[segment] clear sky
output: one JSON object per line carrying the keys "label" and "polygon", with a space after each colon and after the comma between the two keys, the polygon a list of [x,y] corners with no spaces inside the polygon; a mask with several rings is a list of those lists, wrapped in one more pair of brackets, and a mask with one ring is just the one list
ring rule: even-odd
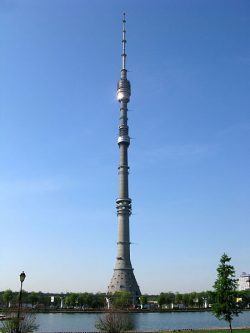
{"label": "clear sky", "polygon": [[27,276],[23,288],[29,291],[60,292],[72,291],[105,292],[112,277],[116,254],[117,224],[115,201],[118,191],[118,177],[117,170],[119,155],[117,140],[119,116],[119,106],[116,100],[116,85],[120,72],[122,12],[127,12],[127,63],[132,89],[129,117],[130,133],[132,140],[129,150],[130,180],[130,196],[133,201],[133,214],[131,218],[131,258],[135,274],[142,293],[185,292],[211,289],[216,276],[216,269],[220,256],[225,252],[231,257],[238,276],[242,271],[250,271],[249,257],[250,211],[250,117],[249,113],[250,95],[250,0],[128,0],[124,1],[112,0],[0,0],[0,282],[0,290],[19,288],[19,274],[23,269]]}

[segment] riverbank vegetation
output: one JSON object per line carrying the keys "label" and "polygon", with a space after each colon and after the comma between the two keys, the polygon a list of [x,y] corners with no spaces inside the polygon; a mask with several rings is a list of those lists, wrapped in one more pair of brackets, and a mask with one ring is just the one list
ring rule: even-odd
{"label": "riverbank vegetation", "polygon": [[[90,293],[86,292],[82,293],[59,293],[27,292],[23,290],[22,297],[22,302],[24,307],[40,310],[58,310],[62,309],[72,311],[76,310],[81,311],[88,310],[99,310],[107,308],[106,298],[108,295],[104,293]],[[211,291],[205,291],[203,292],[178,293],[168,292],[163,292],[158,295],[143,295],[138,302],[137,308],[145,311],[148,310],[152,311],[191,310],[204,310],[209,309],[215,300],[215,294]],[[112,304],[118,309],[134,309],[133,301],[129,293],[121,292],[122,293],[117,293],[111,297]],[[19,293],[9,290],[0,292],[0,308],[14,308],[17,306],[18,302]],[[241,305],[245,309],[250,307],[250,290],[246,290],[244,291],[237,291],[237,298]]]}
{"label": "riverbank vegetation", "polygon": [[38,330],[39,326],[36,322],[36,318],[35,316],[32,312],[21,309],[20,313],[20,316],[14,311],[10,309],[7,309],[3,315],[5,319],[1,322],[0,333],[30,333],[35,331]]}

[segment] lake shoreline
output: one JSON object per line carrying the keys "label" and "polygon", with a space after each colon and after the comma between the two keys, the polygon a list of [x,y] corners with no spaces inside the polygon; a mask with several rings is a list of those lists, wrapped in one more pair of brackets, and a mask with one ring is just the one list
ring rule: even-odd
{"label": "lake shoreline", "polygon": [[[23,308],[24,311],[35,313],[49,313],[78,314],[84,313],[89,314],[94,314],[114,312],[119,313],[182,313],[207,312],[212,312],[211,308],[198,308],[176,309],[109,309],[111,310],[105,309],[53,309],[49,308],[45,309]],[[0,313],[12,312],[16,312],[18,310],[15,308],[0,308]],[[241,311],[246,312],[250,311],[250,307]]]}
{"label": "lake shoreline", "polygon": [[[180,313],[205,312],[209,312],[213,311],[209,308],[205,309],[156,309],[152,310],[146,309],[115,309],[111,310],[105,309],[88,309],[84,310],[68,309],[36,309],[31,310],[32,312],[37,313],[63,313],[67,314],[67,313],[71,314],[76,313],[76,314],[85,313],[108,313],[112,311],[112,312],[123,313]],[[244,309],[243,312],[247,312],[250,311],[250,309]]]}
{"label": "lake shoreline", "polygon": [[[203,309],[196,308],[190,309],[109,309],[56,309],[41,309],[23,308],[24,311],[35,313],[63,313],[68,314],[66,313],[72,314],[77,313],[75,314],[88,313],[107,313],[111,312],[124,313],[162,313],[181,312],[179,313],[186,312],[211,312],[211,308]],[[0,307],[0,312],[15,312],[18,310],[15,308],[9,308],[1,309]],[[250,309],[246,309],[246,311],[250,311]]]}

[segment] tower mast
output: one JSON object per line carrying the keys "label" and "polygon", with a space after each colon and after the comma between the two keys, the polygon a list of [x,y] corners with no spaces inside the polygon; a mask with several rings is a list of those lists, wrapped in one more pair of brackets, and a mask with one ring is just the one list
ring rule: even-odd
{"label": "tower mast", "polygon": [[118,220],[118,230],[117,253],[116,261],[113,276],[110,284],[108,287],[108,292],[112,293],[120,291],[130,292],[133,297],[137,297],[141,295],[139,287],[135,278],[130,258],[130,243],[129,220],[131,213],[131,199],[129,198],[128,179],[129,170],[128,161],[128,148],[130,144],[129,129],[127,122],[128,121],[127,114],[127,105],[130,101],[131,89],[129,80],[127,79],[126,58],[126,23],[125,12],[123,16],[122,45],[122,56],[121,77],[117,84],[117,99],[120,105],[120,118],[118,142],[120,153],[120,158],[118,170],[119,178],[119,196],[116,201],[116,205]]}

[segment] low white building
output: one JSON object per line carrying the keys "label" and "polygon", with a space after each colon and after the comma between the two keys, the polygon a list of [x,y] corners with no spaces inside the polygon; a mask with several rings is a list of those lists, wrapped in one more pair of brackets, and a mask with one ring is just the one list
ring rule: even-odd
{"label": "low white building", "polygon": [[241,292],[241,290],[245,290],[250,289],[250,274],[248,274],[245,272],[243,272],[240,276],[238,280],[238,288]]}

